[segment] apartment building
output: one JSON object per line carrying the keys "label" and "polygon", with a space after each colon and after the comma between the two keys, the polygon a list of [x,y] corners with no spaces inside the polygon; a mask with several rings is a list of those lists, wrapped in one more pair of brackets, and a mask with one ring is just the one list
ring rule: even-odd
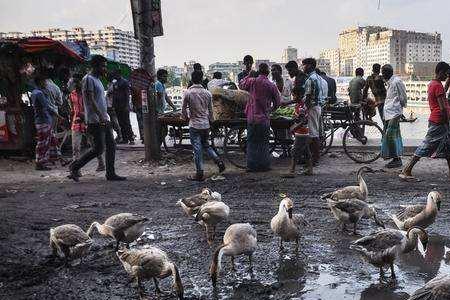
{"label": "apartment building", "polygon": [[331,74],[333,76],[338,76],[340,73],[340,58],[339,49],[335,48],[331,49],[326,49],[321,51],[319,57],[320,59],[324,59],[329,61],[330,67],[330,72],[327,74]]}
{"label": "apartment building", "polygon": [[287,46],[289,47],[283,50],[282,59],[282,63],[286,64],[287,62],[292,61],[296,61],[298,58],[298,51],[296,48],[289,46]]}
{"label": "apartment building", "polygon": [[134,33],[130,31],[126,31],[116,28],[113,26],[107,26],[98,30],[87,30],[81,27],[76,27],[69,30],[57,28],[51,28],[43,30],[33,30],[28,33],[14,32],[0,33],[0,37],[5,38],[43,37],[47,37],[56,40],[65,42],[70,41],[86,41],[88,45],[94,54],[100,54],[111,59],[128,64],[131,68],[136,68],[140,66],[140,55],[139,42],[134,37]]}

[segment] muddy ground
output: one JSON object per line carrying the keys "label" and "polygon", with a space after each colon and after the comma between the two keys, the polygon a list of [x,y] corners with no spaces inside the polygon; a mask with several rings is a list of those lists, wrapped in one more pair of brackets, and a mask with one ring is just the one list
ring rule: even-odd
{"label": "muddy ground", "polygon": [[[94,173],[95,164],[88,165],[79,184],[68,181],[63,167],[47,173],[34,172],[31,163],[0,159],[0,299],[137,299],[136,287],[130,280],[113,252],[113,242],[96,234],[91,254],[80,264],[67,268],[57,261],[52,263],[48,243],[49,228],[62,224],[75,223],[86,229],[93,220],[101,221],[113,214],[121,212],[136,212],[150,217],[145,235],[135,247],[154,245],[164,249],[179,267],[185,288],[186,299],[383,299],[407,299],[409,294],[439,273],[450,273],[450,254],[450,203],[445,202],[436,223],[428,229],[433,239],[424,259],[415,253],[402,258],[396,265],[398,280],[397,284],[379,284],[378,270],[364,262],[348,245],[355,237],[341,232],[319,195],[339,187],[355,183],[355,172],[358,166],[340,153],[325,158],[316,170],[316,176],[282,180],[278,174],[287,166],[287,160],[275,162],[274,171],[262,174],[247,174],[230,167],[225,173],[225,180],[213,181],[198,184],[186,181],[185,177],[192,167],[189,153],[181,154],[161,165],[145,166],[139,162],[143,155],[141,151],[118,151],[117,171],[130,177],[128,181],[118,183],[106,182],[101,174]],[[176,203],[179,198],[197,193],[204,185],[223,194],[223,199],[231,208],[230,220],[220,225],[214,247],[220,244],[219,240],[229,223],[250,222],[258,231],[258,249],[254,256],[254,272],[252,276],[247,272],[248,263],[245,257],[237,259],[237,273],[231,273],[228,258],[224,258],[224,265],[217,289],[212,289],[207,272],[213,250],[207,245],[202,228],[184,215]],[[450,188],[445,161],[425,161],[420,163],[415,173],[423,179],[419,182],[401,182],[395,172],[378,172],[367,176],[370,198],[380,209],[383,221],[389,226],[393,226],[388,217],[389,213],[395,212],[400,204],[423,203],[429,191],[438,190],[449,196]],[[312,225],[305,230],[301,243],[301,253],[295,256],[293,245],[280,254],[278,247],[278,240],[270,231],[269,222],[278,207],[281,192],[294,199],[297,212],[303,213]],[[372,221],[365,220],[359,226],[359,234],[367,234],[376,229]],[[149,282],[145,285],[149,295],[153,299],[153,284]],[[162,280],[163,289],[170,289],[171,279]],[[383,161],[371,165],[378,170],[382,169]]]}

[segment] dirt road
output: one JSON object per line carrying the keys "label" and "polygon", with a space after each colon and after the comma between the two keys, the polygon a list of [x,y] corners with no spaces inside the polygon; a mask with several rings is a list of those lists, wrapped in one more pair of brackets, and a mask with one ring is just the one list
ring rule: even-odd
{"label": "dirt road", "polygon": [[[450,203],[444,202],[436,223],[428,229],[432,237],[427,255],[423,258],[414,253],[403,258],[396,266],[398,281],[396,285],[378,284],[378,270],[364,262],[348,245],[356,237],[341,233],[320,195],[339,187],[355,183],[355,172],[359,166],[338,153],[336,157],[324,159],[313,177],[298,177],[294,179],[281,179],[279,173],[287,166],[287,161],[276,162],[273,172],[261,174],[247,174],[232,168],[226,171],[224,180],[195,184],[184,179],[192,168],[189,155],[180,155],[167,165],[148,167],[138,163],[143,153],[120,151],[117,166],[118,172],[129,177],[129,181],[117,183],[108,182],[93,171],[95,165],[88,165],[79,184],[65,179],[66,170],[60,169],[47,173],[33,172],[31,164],[0,160],[0,299],[137,299],[136,287],[129,280],[113,251],[112,242],[95,234],[91,253],[81,264],[65,269],[60,262],[51,262],[48,244],[49,228],[66,223],[77,224],[86,229],[93,220],[102,221],[110,215],[121,212],[137,212],[150,218],[145,234],[135,247],[142,247],[146,244],[158,246],[166,251],[179,267],[184,285],[186,299],[407,299],[409,294],[437,274],[450,272],[449,260],[445,258],[446,251],[450,250]],[[237,259],[237,272],[232,274],[226,257],[217,290],[212,289],[207,272],[213,250],[207,244],[201,227],[184,215],[176,203],[179,198],[196,194],[204,185],[219,192],[231,209],[229,222],[219,225],[219,239],[229,224],[239,222],[250,222],[258,231],[258,249],[254,256],[254,272],[252,276],[247,272],[248,263],[245,257]],[[429,191],[436,189],[449,196],[450,187],[445,161],[423,161],[416,168],[423,181],[413,183],[400,181],[395,173],[379,172],[367,176],[370,199],[379,208],[383,222],[392,227],[387,214],[397,211],[399,204],[423,203]],[[269,222],[277,210],[281,192],[295,200],[295,211],[303,213],[312,225],[305,230],[301,243],[301,253],[296,257],[292,244],[282,254],[278,250],[278,240],[270,231]],[[359,225],[359,234],[367,234],[376,229],[372,221],[366,220]],[[171,288],[171,279],[164,279],[161,286],[167,291]],[[145,284],[149,295],[153,297],[153,284],[149,282]],[[377,170],[381,169],[383,161],[371,165]],[[216,238],[214,249],[221,242]]]}

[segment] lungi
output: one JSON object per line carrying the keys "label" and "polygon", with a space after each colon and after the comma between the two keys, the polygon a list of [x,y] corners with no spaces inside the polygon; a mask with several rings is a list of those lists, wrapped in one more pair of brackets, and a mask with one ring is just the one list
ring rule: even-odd
{"label": "lungi", "polygon": [[414,155],[420,157],[442,158],[446,159],[450,157],[450,147],[449,124],[438,124],[431,122],[429,122],[427,134],[424,140],[420,146],[416,150]]}
{"label": "lungi", "polygon": [[36,162],[44,165],[52,161],[56,161],[58,157],[57,144],[57,140],[54,134],[53,129],[51,124],[35,124],[36,131],[37,135],[36,154]]}
{"label": "lungi", "polygon": [[400,128],[400,116],[391,119],[384,122],[384,133],[382,141],[381,155],[383,159],[392,159],[401,157],[403,154],[403,145],[401,133]]}
{"label": "lungi", "polygon": [[270,132],[270,126],[267,124],[253,124],[249,123],[247,126],[247,169],[251,171],[266,171],[270,170],[269,136]]}

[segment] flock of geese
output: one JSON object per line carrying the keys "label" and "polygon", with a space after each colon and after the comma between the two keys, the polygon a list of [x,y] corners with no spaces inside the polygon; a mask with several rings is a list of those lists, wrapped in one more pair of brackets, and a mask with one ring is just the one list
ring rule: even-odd
{"label": "flock of geese", "polygon": [[[426,250],[428,235],[425,229],[435,222],[443,197],[439,192],[433,191],[429,193],[426,205],[406,205],[401,212],[391,217],[398,229],[386,228],[378,216],[376,207],[367,203],[368,189],[363,174],[375,171],[367,167],[361,167],[357,173],[358,185],[345,187],[323,196],[334,217],[342,226],[342,230],[346,231],[346,225],[353,225],[353,231],[355,235],[359,221],[364,218],[373,218],[376,224],[383,229],[352,242],[350,248],[359,251],[366,260],[380,270],[380,280],[385,280],[384,267],[390,267],[392,279],[395,279],[394,262],[400,255],[415,250]],[[54,255],[63,258],[67,264],[74,259],[82,259],[90,250],[94,228],[101,235],[109,237],[116,241],[116,255],[128,274],[136,281],[140,297],[144,296],[143,281],[153,280],[157,294],[164,293],[159,289],[158,280],[171,276],[173,280],[173,288],[178,298],[183,299],[184,290],[178,268],[161,249],[152,246],[144,249],[129,249],[129,244],[137,239],[143,234],[148,218],[129,213],[121,213],[110,217],[101,224],[94,221],[86,232],[76,225],[70,224],[63,225],[50,229],[50,245]],[[212,286],[216,286],[220,274],[223,255],[231,258],[231,268],[235,271],[234,258],[241,255],[248,256],[250,268],[252,271],[252,256],[257,248],[257,231],[248,223],[236,223],[229,226],[224,233],[222,244],[214,251],[209,269]],[[211,246],[215,238],[217,224],[228,219],[231,210],[222,200],[220,194],[205,188],[199,194],[179,200],[177,204],[181,207],[188,217],[192,218],[205,228],[207,242]],[[280,202],[278,211],[270,222],[271,229],[280,239],[280,250],[284,249],[283,242],[294,242],[296,252],[299,248],[299,241],[304,227],[310,225],[301,214],[293,214],[294,202],[287,197]],[[434,278],[411,296],[409,300],[439,300],[450,299],[450,274]]]}

